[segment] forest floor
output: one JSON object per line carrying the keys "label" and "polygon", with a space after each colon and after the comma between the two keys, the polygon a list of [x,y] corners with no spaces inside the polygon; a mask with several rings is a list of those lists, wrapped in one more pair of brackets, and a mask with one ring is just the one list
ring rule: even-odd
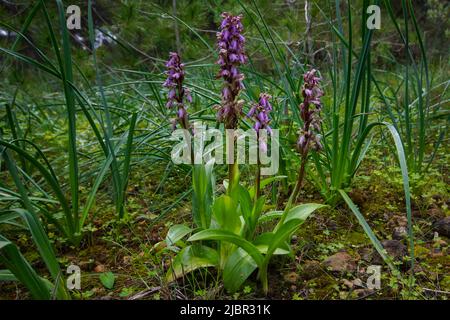
{"label": "forest floor", "polygon": [[[398,299],[410,297],[422,299],[427,298],[448,299],[450,289],[449,227],[450,219],[446,165],[449,156],[443,155],[434,167],[444,169],[432,171],[427,175],[427,181],[412,178],[413,195],[413,215],[416,263],[413,270],[415,282],[410,289],[407,278],[410,267],[406,261],[408,257],[408,245],[406,237],[407,222],[400,174],[395,165],[384,167],[380,164],[380,155],[373,151],[353,182],[354,189],[349,193],[388,252],[394,257],[397,265],[403,272],[403,280],[398,280],[384,264],[350,210],[344,205],[324,209],[311,216],[293,238],[293,256],[283,256],[272,263],[269,269],[269,299]],[[159,185],[159,175],[152,172],[143,176],[140,170],[135,170],[128,189],[128,217],[119,223],[115,222],[114,207],[108,197],[109,190],[105,189],[97,200],[95,218],[87,227],[87,235],[81,248],[73,248],[61,242],[55,234],[49,233],[55,244],[60,262],[64,267],[74,263],[81,268],[81,290],[71,291],[75,299],[264,299],[255,272],[238,292],[230,295],[223,288],[215,271],[205,269],[188,274],[177,282],[167,283],[164,279],[174,253],[156,251],[154,245],[165,238],[168,228],[174,224],[191,222],[190,195],[178,203],[179,196],[190,184],[190,177],[174,172],[163,186]],[[0,283],[0,299],[29,299],[27,292],[20,284]],[[24,234],[17,240],[22,246],[29,245],[25,256],[38,269],[45,270],[38,255],[30,246],[31,240]],[[307,183],[297,202],[324,202],[311,183]],[[369,288],[374,269],[381,265],[381,280],[379,288]],[[110,289],[106,288],[99,279],[106,272],[113,272],[115,285]],[[152,212],[155,203],[165,210]],[[278,206],[282,208],[285,196],[278,198]]]}

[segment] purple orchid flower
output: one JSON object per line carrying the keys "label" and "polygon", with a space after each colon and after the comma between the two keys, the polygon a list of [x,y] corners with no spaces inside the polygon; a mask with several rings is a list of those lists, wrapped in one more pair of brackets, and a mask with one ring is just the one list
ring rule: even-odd
{"label": "purple orchid flower", "polygon": [[218,78],[223,78],[224,82],[224,86],[222,90],[222,103],[217,115],[219,121],[224,122],[226,128],[232,129],[237,127],[238,120],[242,110],[242,102],[236,101],[240,92],[244,87],[243,83],[244,75],[238,71],[238,67],[242,64],[246,63],[247,59],[244,50],[245,39],[242,34],[243,30],[243,26],[241,22],[242,16],[234,16],[228,13],[222,13],[223,20],[220,27],[221,31],[217,33],[217,44],[219,51],[219,57],[217,63],[220,67]]}
{"label": "purple orchid flower", "polygon": [[176,106],[177,110],[177,117],[172,122],[172,128],[175,129],[177,124],[180,124],[183,129],[189,129],[188,114],[186,108],[185,102],[192,103],[192,97],[188,88],[183,87],[183,83],[185,74],[184,70],[184,66],[179,55],[172,51],[169,55],[169,59],[166,64],[167,70],[166,72],[167,78],[163,84],[163,86],[169,89],[166,107],[171,108]]}
{"label": "purple orchid flower", "polygon": [[263,152],[267,152],[267,141],[259,136],[259,130],[267,130],[271,135],[272,130],[269,125],[270,121],[269,114],[272,110],[272,107],[269,101],[272,97],[266,93],[260,93],[259,100],[257,104],[253,105],[249,112],[247,116],[251,118],[255,121],[253,128],[257,133],[260,148]]}
{"label": "purple orchid flower", "polygon": [[322,149],[320,134],[316,134],[320,131],[321,123],[320,112],[322,108],[321,99],[323,93],[319,86],[321,78],[316,75],[317,70],[313,69],[304,74],[304,83],[302,89],[303,102],[300,105],[300,114],[304,124],[297,142],[297,145],[302,156],[305,156],[308,152],[310,148],[317,150]]}

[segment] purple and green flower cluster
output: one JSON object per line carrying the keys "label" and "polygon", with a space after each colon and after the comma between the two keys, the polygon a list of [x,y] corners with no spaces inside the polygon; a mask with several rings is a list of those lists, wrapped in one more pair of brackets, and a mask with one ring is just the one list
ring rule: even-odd
{"label": "purple and green flower cluster", "polygon": [[166,70],[167,78],[163,84],[163,86],[169,89],[168,100],[166,107],[170,108],[177,107],[177,118],[172,121],[174,130],[176,126],[178,122],[184,130],[189,128],[188,115],[185,104],[186,102],[192,103],[192,98],[189,89],[184,87],[183,84],[185,74],[184,70],[184,66],[179,55],[171,51],[169,59],[166,64],[167,72]]}
{"label": "purple and green flower cluster", "polygon": [[223,20],[220,27],[221,31],[217,33],[217,43],[219,51],[219,58],[217,62],[220,66],[220,70],[218,77],[223,78],[224,84],[222,91],[222,104],[218,113],[218,120],[224,123],[226,128],[232,129],[237,127],[238,120],[242,110],[242,102],[236,101],[240,91],[244,88],[243,83],[244,75],[240,73],[238,67],[248,61],[244,51],[245,37],[241,34],[243,33],[242,16],[234,16],[228,13],[222,13]]}
{"label": "purple and green flower cluster", "polygon": [[320,150],[322,147],[320,140],[321,136],[317,133],[320,132],[321,124],[320,112],[322,108],[321,99],[323,93],[319,86],[321,78],[316,75],[317,70],[313,69],[304,74],[304,83],[302,89],[302,93],[303,101],[300,105],[300,114],[304,124],[297,143],[299,150],[302,155],[306,155],[309,149]]}
{"label": "purple and green flower cluster", "polygon": [[255,123],[253,127],[256,132],[257,132],[259,141],[259,146],[265,153],[267,150],[267,142],[264,138],[259,136],[259,130],[267,130],[271,135],[272,130],[269,125],[270,121],[269,114],[272,110],[272,106],[269,101],[271,97],[268,93],[261,93],[259,97],[258,103],[253,106],[250,110],[247,116],[253,118]]}

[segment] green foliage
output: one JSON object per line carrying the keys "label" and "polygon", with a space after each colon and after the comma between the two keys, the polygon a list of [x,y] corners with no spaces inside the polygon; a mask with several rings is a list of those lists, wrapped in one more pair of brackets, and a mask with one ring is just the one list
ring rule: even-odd
{"label": "green foliage", "polygon": [[208,228],[210,224],[211,218],[211,206],[213,199],[214,176],[213,175],[213,163],[203,165],[194,165],[193,168],[192,187],[193,191],[192,204],[193,215],[193,219],[197,226],[203,228]]}
{"label": "green foliage", "polygon": [[0,234],[0,261],[7,269],[0,272],[0,281],[10,280],[19,281],[27,287],[34,299],[49,299],[55,297],[59,299],[71,299],[66,289],[64,277],[62,276],[60,267],[51,244],[39,220],[34,214],[22,209],[14,209],[9,212],[4,212],[0,213],[0,224],[12,223],[18,219],[22,220],[26,223],[22,227],[26,229],[31,235],[34,243],[51,276],[53,283],[46,279],[39,276],[33,268],[23,256],[16,245]]}
{"label": "green foliage", "polygon": [[111,272],[108,272],[100,274],[99,278],[103,286],[108,289],[113,289],[115,281],[115,275]]}
{"label": "green foliage", "polygon": [[[212,205],[212,216],[211,227],[193,233],[187,240],[191,242],[201,241],[202,244],[188,245],[179,252],[174,260],[170,269],[167,273],[167,280],[171,281],[199,268],[215,266],[221,272],[225,287],[229,292],[236,292],[255,269],[259,269],[259,278],[262,283],[264,292],[268,291],[267,274],[268,265],[274,254],[290,254],[289,243],[290,237],[315,210],[320,209],[324,205],[312,204],[306,204],[295,207],[290,210],[283,224],[276,230],[259,234],[255,234],[258,223],[266,219],[260,219],[263,208],[265,198],[261,197],[256,201],[252,201],[249,191],[239,184],[230,195],[223,195],[217,198]],[[181,240],[181,235],[189,232],[189,228],[176,225],[169,230],[166,241],[174,242],[170,239]],[[206,243],[212,239],[211,247]],[[273,215],[271,219],[278,217]]]}

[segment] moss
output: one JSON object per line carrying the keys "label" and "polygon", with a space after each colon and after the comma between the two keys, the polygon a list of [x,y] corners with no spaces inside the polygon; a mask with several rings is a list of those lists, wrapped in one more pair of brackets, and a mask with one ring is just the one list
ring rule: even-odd
{"label": "moss", "polygon": [[417,245],[415,245],[415,253],[414,253],[416,258],[421,259],[426,259],[430,253],[430,250],[427,248],[423,246]]}

